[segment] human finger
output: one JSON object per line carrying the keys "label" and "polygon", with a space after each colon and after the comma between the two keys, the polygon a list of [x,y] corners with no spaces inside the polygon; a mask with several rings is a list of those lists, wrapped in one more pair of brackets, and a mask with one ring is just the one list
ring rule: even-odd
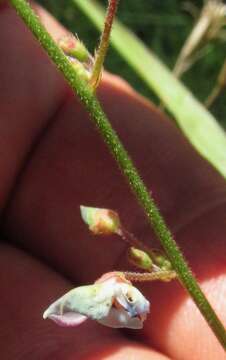
{"label": "human finger", "polygon": [[[105,239],[94,239],[91,244],[78,219],[75,220],[75,214],[81,202],[88,201],[119,209],[125,222],[147,242],[149,235],[147,224],[121,179],[117,174],[117,170],[110,156],[104,154],[104,147],[97,135],[91,132],[92,128],[85,122],[86,118],[85,112],[70,98],[55,119],[53,124],[43,135],[20,179],[20,184],[16,187],[12,201],[6,213],[6,228],[7,234],[38,255],[45,258],[64,273],[80,281],[91,280],[102,272],[112,268],[123,250],[121,244],[106,243]],[[195,223],[196,218],[203,216],[206,220],[208,212],[223,213],[223,203],[225,199],[225,183],[206,162],[199,157],[175,127],[165,118],[120,81],[114,81],[109,77],[102,84],[99,91],[100,98],[113,123],[139,167],[143,176],[150,187],[169,224],[174,231],[189,233],[188,229]],[[203,232],[193,225],[194,232],[198,234],[200,249],[188,258],[193,266],[203,244],[208,245],[207,249],[212,251],[214,247],[218,256],[212,259],[208,259],[209,250],[202,258],[204,267],[212,263],[212,270],[216,265],[219,257],[224,249],[220,235],[213,238],[212,246],[209,237],[203,240]],[[189,235],[189,243],[179,232],[177,239],[183,250],[193,249],[198,237]],[[176,292],[174,298],[179,309],[180,294]],[[214,272],[208,271],[203,278],[212,276]],[[102,192],[96,192],[96,183]],[[222,216],[219,228],[222,234]],[[76,234],[81,241],[75,243]],[[171,317],[166,315],[166,321],[170,321]],[[87,267],[87,258],[92,260]],[[207,232],[209,232],[210,222],[208,221]],[[199,277],[200,269],[195,268]],[[89,180],[95,178],[95,184]],[[159,328],[155,321],[154,328]],[[156,331],[159,337],[162,332]],[[194,341],[189,342],[194,347]],[[74,117],[77,121],[75,126]]]}

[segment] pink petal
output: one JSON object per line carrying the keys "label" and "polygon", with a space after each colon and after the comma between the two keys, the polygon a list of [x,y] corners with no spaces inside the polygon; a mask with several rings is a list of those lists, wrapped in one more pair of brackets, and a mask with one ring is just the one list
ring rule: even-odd
{"label": "pink petal", "polygon": [[100,278],[95,281],[95,284],[103,283],[108,281],[111,280],[116,283],[122,283],[131,284],[131,282],[125,278],[124,274],[116,271],[111,271],[113,272],[110,272],[103,274]]}
{"label": "pink petal", "polygon": [[51,314],[47,317],[52,320],[59,325],[65,327],[71,327],[80,325],[82,323],[88,319],[86,316],[71,312],[69,312],[62,315],[52,314]]}

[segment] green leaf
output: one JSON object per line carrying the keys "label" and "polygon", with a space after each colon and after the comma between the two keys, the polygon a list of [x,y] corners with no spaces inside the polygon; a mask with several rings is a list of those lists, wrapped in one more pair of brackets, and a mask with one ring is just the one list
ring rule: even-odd
{"label": "green leaf", "polygon": [[[192,94],[166,67],[134,34],[118,21],[115,21],[111,37],[112,45],[141,78],[158,96],[165,105],[168,110],[173,114],[178,125],[192,144],[200,154],[207,160],[226,178],[226,137],[223,130],[212,115]],[[105,11],[96,1],[80,0],[72,0],[95,25],[98,29],[102,29],[104,20]]]}

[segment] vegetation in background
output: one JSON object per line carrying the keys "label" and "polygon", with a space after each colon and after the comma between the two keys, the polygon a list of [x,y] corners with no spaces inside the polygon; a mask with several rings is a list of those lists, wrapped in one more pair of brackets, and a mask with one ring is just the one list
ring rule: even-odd
{"label": "vegetation in background", "polygon": [[[132,0],[123,0],[119,6],[118,18],[126,25],[131,28],[137,35],[149,47],[172,69],[176,61],[178,55],[187,37],[193,28],[195,20],[195,8],[200,9],[203,4],[203,0],[198,0],[189,2],[178,0],[166,0],[162,1],[150,0],[149,1],[143,0],[136,1]],[[220,69],[224,62],[226,50],[226,38],[225,41],[221,40],[216,40],[206,47],[203,57],[194,65],[190,71],[183,75],[182,80],[192,91],[199,100],[204,101],[210,92],[214,85]],[[48,9],[69,29],[74,33],[77,33],[80,39],[84,41],[89,50],[93,53],[99,33],[95,29],[93,25],[88,22],[86,17],[75,7],[71,0],[40,0],[38,1]],[[159,104],[155,96],[140,80],[111,47],[109,55],[106,60],[105,66],[108,70],[118,74],[129,81],[131,85],[141,93]],[[226,110],[225,91],[221,95],[217,100],[211,110],[224,127],[226,127]],[[108,4],[106,0],[99,0],[104,5]]]}

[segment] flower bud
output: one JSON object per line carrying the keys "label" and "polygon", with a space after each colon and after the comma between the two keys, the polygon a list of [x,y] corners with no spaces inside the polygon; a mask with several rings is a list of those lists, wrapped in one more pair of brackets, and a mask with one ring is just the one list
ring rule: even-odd
{"label": "flower bud", "polygon": [[140,268],[145,270],[149,270],[151,269],[153,264],[152,261],[152,260],[149,255],[145,252],[139,249],[132,247],[129,250],[129,255],[128,253],[129,259],[129,261],[136,266]]}
{"label": "flower bud", "polygon": [[116,234],[121,235],[122,231],[121,230],[121,226],[119,217],[117,213],[111,210],[107,209],[103,209],[83,206],[80,206],[81,216],[84,221],[89,227],[90,231],[97,235],[101,234],[108,235],[115,233]]}
{"label": "flower bud", "polygon": [[170,261],[164,256],[159,254],[157,254],[154,258],[155,264],[161,268],[161,270],[170,270],[168,271],[172,270],[172,265]]}
{"label": "flower bud", "polygon": [[82,62],[85,62],[89,60],[90,55],[88,51],[82,42],[78,39],[72,35],[66,35],[58,41],[58,44],[65,54],[78,60]]}
{"label": "flower bud", "polygon": [[91,73],[87,67],[77,60],[75,58],[67,56],[68,60],[69,60],[73,67],[76,71],[76,74],[85,81],[88,82],[90,79]]}

